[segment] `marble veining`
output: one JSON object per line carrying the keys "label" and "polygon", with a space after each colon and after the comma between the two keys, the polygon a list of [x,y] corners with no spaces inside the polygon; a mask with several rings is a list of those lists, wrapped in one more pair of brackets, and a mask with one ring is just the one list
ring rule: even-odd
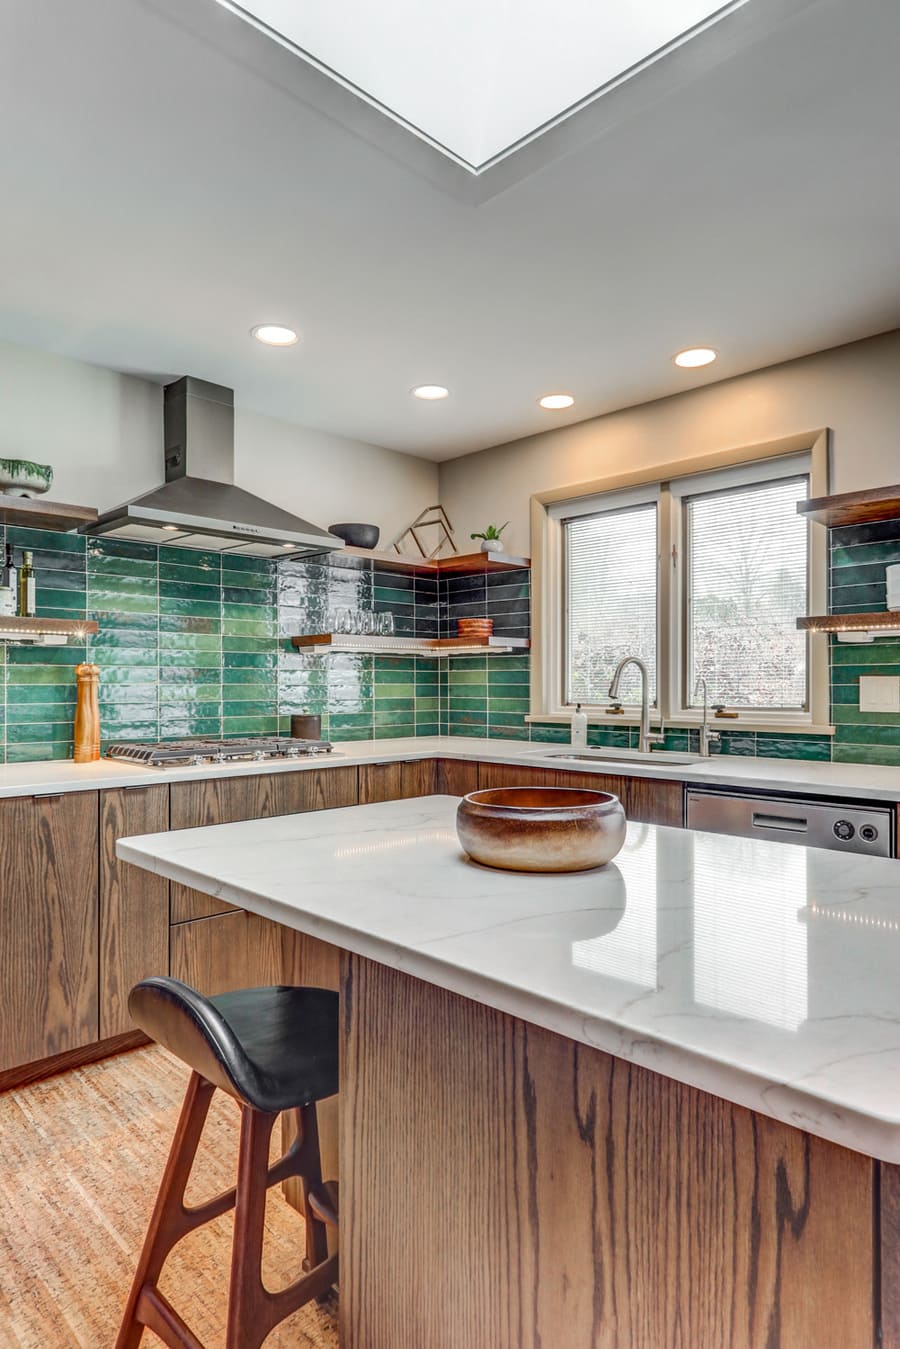
{"label": "marble veining", "polygon": [[471,863],[459,848],[454,825],[456,798],[429,797],[121,840],[117,851],[126,860],[522,1018],[875,1157],[900,1163],[900,867],[896,861],[632,823],[624,849],[607,868],[575,875],[525,875],[488,870]]}

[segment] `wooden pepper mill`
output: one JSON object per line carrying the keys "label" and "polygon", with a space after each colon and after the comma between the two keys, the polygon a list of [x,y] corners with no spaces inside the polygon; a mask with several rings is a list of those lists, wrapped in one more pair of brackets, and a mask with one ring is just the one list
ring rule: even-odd
{"label": "wooden pepper mill", "polygon": [[100,720],[98,691],[100,667],[91,663],[81,663],[74,668],[77,681],[77,699],[74,729],[74,762],[81,763],[96,761],[100,759]]}

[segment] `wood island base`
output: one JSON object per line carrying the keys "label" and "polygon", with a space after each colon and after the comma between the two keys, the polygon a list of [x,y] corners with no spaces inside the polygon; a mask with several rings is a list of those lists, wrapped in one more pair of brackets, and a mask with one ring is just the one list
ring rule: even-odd
{"label": "wood island base", "polygon": [[900,1346],[897,1252],[900,1235],[899,1170],[360,957],[342,958],[341,1215],[341,1343],[351,1349],[710,1349],[860,1349]]}

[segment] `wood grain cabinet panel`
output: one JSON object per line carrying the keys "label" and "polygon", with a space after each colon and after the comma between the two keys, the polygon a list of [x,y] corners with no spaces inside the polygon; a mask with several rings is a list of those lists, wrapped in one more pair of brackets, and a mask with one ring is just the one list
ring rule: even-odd
{"label": "wood grain cabinet panel", "polygon": [[398,761],[391,763],[365,764],[359,766],[359,804],[365,804],[399,799],[403,796],[401,777],[401,765]]}
{"label": "wood grain cabinet panel", "polygon": [[341,1343],[373,1349],[709,1349],[866,1349],[876,1343],[875,1300],[880,1282],[873,1227],[873,1185],[877,1165],[868,1158],[380,965],[351,956],[344,958],[341,1060],[341,1214],[350,1239],[341,1249]]}
{"label": "wood grain cabinet panel", "polygon": [[0,799],[0,985],[4,993],[0,1018],[0,1071],[90,1044],[98,1038],[98,901],[99,801],[97,792],[72,792],[55,796]]}
{"label": "wood grain cabinet panel", "polygon": [[510,765],[482,763],[479,767],[479,789],[536,785],[580,787],[614,793],[621,799],[628,820],[680,827],[683,822],[683,783],[675,781],[639,778],[613,774],[591,773]]}
{"label": "wood grain cabinet panel", "polygon": [[170,928],[170,973],[207,996],[239,988],[282,983],[283,961],[281,931],[279,925],[241,909],[229,913],[177,924]]}
{"label": "wood grain cabinet panel", "polygon": [[435,791],[440,794],[463,796],[478,789],[479,781],[479,765],[473,761],[441,759],[436,760]]}
{"label": "wood grain cabinet panel", "polygon": [[126,1006],[130,988],[143,977],[169,974],[169,885],[164,878],[118,860],[114,849],[119,838],[166,831],[169,825],[169,788],[165,784],[147,787],[109,790],[100,793],[100,1038],[108,1038],[135,1030]]}
{"label": "wood grain cabinet panel", "polygon": [[[232,778],[219,777],[171,785],[171,829],[189,828],[352,805],[358,802],[358,773],[355,765],[332,768],[261,774]],[[171,887],[171,922],[176,923],[236,910],[234,906],[174,883]]]}

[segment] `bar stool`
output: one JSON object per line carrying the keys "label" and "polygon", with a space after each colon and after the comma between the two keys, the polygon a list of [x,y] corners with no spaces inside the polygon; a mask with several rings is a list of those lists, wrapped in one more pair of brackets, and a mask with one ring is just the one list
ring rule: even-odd
{"label": "bar stool", "polygon": [[[155,976],[134,986],[128,1008],[137,1025],[193,1069],[116,1344],[116,1349],[137,1349],[146,1326],[173,1349],[203,1349],[203,1345],[157,1287],[164,1262],[173,1247],[188,1233],[234,1208],[235,1214],[225,1349],[257,1349],[275,1326],[309,1300],[322,1297],[338,1278],[338,1257],[327,1253],[325,1223],[337,1226],[335,1187],[322,1185],[315,1103],[338,1090],[338,994],[327,989],[282,986],[244,989],[207,999],[179,980]],[[193,1208],[184,1205],[185,1191],[211,1100],[217,1088],[229,1093],[242,1107],[237,1187]],[[261,1269],[266,1189],[292,1176],[300,1176],[306,1232],[305,1273],[281,1292],[272,1293],[263,1285]],[[297,1138],[282,1158],[270,1167],[268,1161],[272,1129],[281,1111],[296,1111]]]}

